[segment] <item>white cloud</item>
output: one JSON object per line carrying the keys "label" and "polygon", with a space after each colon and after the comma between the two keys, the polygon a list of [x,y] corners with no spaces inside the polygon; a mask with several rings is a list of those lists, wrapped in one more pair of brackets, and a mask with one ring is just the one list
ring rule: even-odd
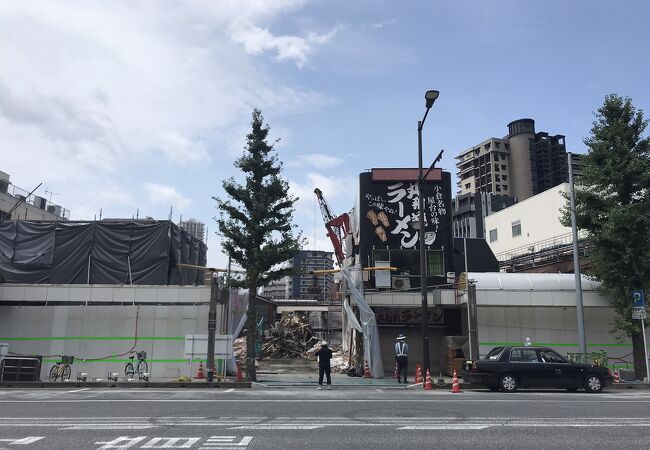
{"label": "white cloud", "polygon": [[304,154],[298,155],[287,163],[287,167],[312,167],[320,169],[328,169],[336,167],[342,164],[344,161],[343,159],[335,156],[316,153],[313,154]]}
{"label": "white cloud", "polygon": [[315,187],[320,189],[333,214],[340,214],[344,212],[348,212],[354,204],[357,182],[353,177],[331,177],[310,171],[306,176],[306,180],[302,182],[298,182],[291,180],[289,182],[290,193],[299,198],[296,207],[296,216],[304,219],[311,218],[316,218],[317,223],[322,223],[322,217],[314,191]]}
{"label": "white cloud", "polygon": [[191,200],[180,194],[174,187],[155,183],[147,183],[146,187],[150,200],[153,202],[171,206],[176,210],[182,210],[191,204]]}
{"label": "white cloud", "polygon": [[[196,170],[218,160],[214,177],[226,176],[232,154],[228,151],[233,141],[240,149],[253,106],[280,115],[314,109],[331,102],[326,96],[274,78],[272,73],[259,70],[257,61],[243,50],[242,43],[233,42],[231,31],[249,23],[253,36],[303,7],[305,0],[223,0],[216,2],[190,0],[162,3],[153,1],[132,2],[118,0],[110,2],[76,1],[57,3],[25,0],[18,2],[0,2],[0,135],[2,139],[2,168],[21,186],[34,186],[40,182],[63,194],[59,202],[72,211],[72,219],[91,219],[101,207],[114,216],[131,217],[137,208],[148,208],[127,194],[142,189],[138,174],[150,172],[153,163],[160,172],[184,165]],[[305,63],[317,47],[333,38],[336,29],[322,35],[305,29],[300,36],[282,35],[268,51],[277,52],[277,58]],[[189,206],[191,200],[168,186],[156,185],[147,192],[164,202],[177,203],[175,209]],[[160,207],[145,214],[166,217],[162,202]]]}
{"label": "white cloud", "polygon": [[369,26],[373,29],[380,29],[385,27],[386,26],[394,24],[397,21],[394,19],[390,19],[392,20],[386,20],[378,22],[373,23]]}
{"label": "white cloud", "polygon": [[274,36],[267,28],[263,28],[243,22],[238,22],[233,26],[231,31],[232,37],[235,42],[243,44],[247,53],[255,55],[260,54],[266,51],[275,51],[277,55],[277,60],[293,60],[298,67],[303,67],[306,63],[310,54],[313,52],[315,44],[324,44],[330,41],[341,27],[337,25],[327,33],[323,34],[319,34],[312,32],[308,32],[307,37],[289,36]]}
{"label": "white cloud", "polygon": [[160,134],[160,145],[161,149],[168,159],[178,164],[183,165],[204,161],[209,159],[208,154],[202,141],[189,139],[188,137],[172,132],[165,132]]}

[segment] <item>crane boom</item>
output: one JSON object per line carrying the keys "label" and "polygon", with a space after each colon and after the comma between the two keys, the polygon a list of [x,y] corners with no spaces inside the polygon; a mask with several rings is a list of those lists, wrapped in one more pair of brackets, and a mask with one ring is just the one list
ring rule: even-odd
{"label": "crane boom", "polygon": [[345,238],[349,232],[349,215],[345,213],[335,217],[322,194],[322,192],[318,187],[314,191],[317,197],[327,232],[327,235],[330,239],[334,248],[334,251],[339,267],[341,267],[346,254],[345,243]]}

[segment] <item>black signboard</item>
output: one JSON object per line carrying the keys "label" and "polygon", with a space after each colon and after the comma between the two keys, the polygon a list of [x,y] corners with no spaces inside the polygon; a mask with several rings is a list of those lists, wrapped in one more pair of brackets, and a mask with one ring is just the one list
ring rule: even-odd
{"label": "black signboard", "polygon": [[[422,323],[422,309],[418,307],[404,308],[378,307],[373,307],[378,325],[418,325]],[[428,307],[428,325],[440,325],[444,324],[444,319],[443,308],[439,307]]]}
{"label": "black signboard", "polygon": [[[374,263],[373,250],[380,249],[407,250],[419,250],[419,235],[412,222],[419,221],[419,191],[417,178],[411,177],[406,180],[373,181],[373,172],[365,172],[360,175],[360,249],[362,264],[366,266]],[[427,250],[443,250],[445,271],[453,271],[453,237],[451,201],[451,174],[440,170],[438,180],[432,181],[428,178],[423,187],[424,205],[425,243]],[[410,169],[412,173],[416,173],[415,169]],[[408,169],[403,172],[409,174]]]}

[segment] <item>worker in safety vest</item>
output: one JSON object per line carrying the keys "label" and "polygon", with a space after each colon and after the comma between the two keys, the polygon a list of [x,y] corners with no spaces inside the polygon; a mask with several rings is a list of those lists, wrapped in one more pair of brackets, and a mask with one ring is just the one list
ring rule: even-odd
{"label": "worker in safety vest", "polygon": [[406,342],[406,336],[401,332],[396,339],[395,350],[397,365],[398,369],[397,378],[398,383],[401,383],[402,377],[405,383],[407,383],[408,356],[408,345]]}

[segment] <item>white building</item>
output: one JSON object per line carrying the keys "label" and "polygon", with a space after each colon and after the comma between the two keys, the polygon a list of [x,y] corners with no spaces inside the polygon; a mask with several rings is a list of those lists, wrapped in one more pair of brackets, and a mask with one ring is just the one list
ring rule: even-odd
{"label": "white building", "polygon": [[52,221],[69,220],[70,216],[70,212],[66,209],[58,205],[52,203],[46,199],[37,195],[32,195],[27,191],[12,184],[10,180],[10,175],[4,172],[0,171],[0,220],[6,219],[13,220],[48,220]]}
{"label": "white building", "polygon": [[560,224],[560,217],[567,202],[563,194],[568,194],[569,188],[568,183],[563,183],[509,207],[485,217],[486,240],[498,260],[502,261],[520,255],[537,252],[548,248],[572,243],[571,228]]}

